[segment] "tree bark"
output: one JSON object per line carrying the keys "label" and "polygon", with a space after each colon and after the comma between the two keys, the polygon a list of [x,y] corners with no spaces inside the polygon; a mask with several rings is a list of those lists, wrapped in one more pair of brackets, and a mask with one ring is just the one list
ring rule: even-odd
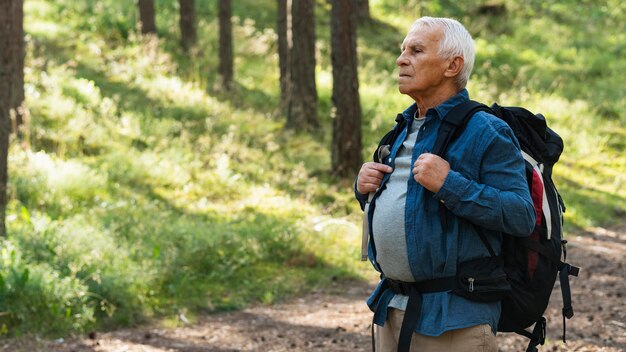
{"label": "tree bark", "polygon": [[154,0],[138,0],[137,5],[139,14],[141,31],[142,34],[156,34],[155,11],[155,7]]}
{"label": "tree bark", "polygon": [[290,18],[291,0],[277,0],[278,10],[277,26],[278,42],[278,49],[280,76],[280,94],[281,92],[280,109],[281,113],[286,115],[290,97],[290,57],[289,53],[292,45],[290,35],[291,29]]}
{"label": "tree bark", "polygon": [[10,37],[14,63],[11,96],[11,108],[14,110],[15,116],[14,124],[12,129],[18,136],[21,140],[21,134],[19,128],[23,123],[24,110],[22,106],[25,98],[24,89],[24,69],[25,47],[23,23],[23,0],[13,0],[13,22],[12,29],[13,33]]}
{"label": "tree bark", "polygon": [[287,127],[300,131],[312,131],[320,126],[317,116],[317,97],[315,77],[315,33],[314,0],[293,0],[292,5],[292,37],[293,45],[290,52],[291,69],[290,73],[292,93],[289,103],[287,119]]}
{"label": "tree bark", "polygon": [[357,18],[359,21],[363,21],[365,22],[370,20],[371,18],[370,13],[369,0],[356,0],[356,10]]}
{"label": "tree bark", "polygon": [[353,177],[359,169],[362,163],[361,144],[361,109],[358,86],[356,39],[356,12],[354,8],[356,4],[356,0],[333,0],[331,14],[331,39],[333,82],[332,100],[335,108],[335,114],[333,122],[332,155],[332,167],[335,174],[341,177]]}
{"label": "tree bark", "polygon": [[180,10],[180,17],[179,22],[181,34],[181,44],[184,50],[187,51],[195,44],[197,40],[197,36],[195,18],[195,7],[194,0],[179,0]]}
{"label": "tree bark", "polygon": [[15,72],[18,60],[18,53],[16,35],[16,28],[22,20],[15,19],[14,15],[19,12],[16,6],[22,6],[22,0],[4,0],[0,2],[0,236],[6,236],[6,228],[5,224],[7,200],[8,162],[9,136],[11,132],[11,120],[10,113],[13,106],[16,94],[14,91],[16,77]]}
{"label": "tree bark", "polygon": [[232,26],[231,19],[232,15],[231,0],[220,0],[219,3],[218,15],[219,19],[219,56],[220,60],[219,65],[219,73],[221,77],[222,86],[227,90],[231,90],[233,85],[233,53],[232,30]]}

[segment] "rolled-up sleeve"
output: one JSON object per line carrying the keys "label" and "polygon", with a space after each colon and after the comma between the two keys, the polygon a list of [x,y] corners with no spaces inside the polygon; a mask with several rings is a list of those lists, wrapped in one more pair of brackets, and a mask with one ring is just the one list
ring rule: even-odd
{"label": "rolled-up sleeve", "polygon": [[517,236],[528,236],[533,230],[535,223],[535,214],[525,175],[525,164],[516,139],[508,126],[500,126],[495,132],[480,161],[479,182],[468,178],[456,171],[450,170],[440,190],[435,194],[435,198],[443,202],[448,209],[454,214],[464,218],[484,228],[507,233]]}

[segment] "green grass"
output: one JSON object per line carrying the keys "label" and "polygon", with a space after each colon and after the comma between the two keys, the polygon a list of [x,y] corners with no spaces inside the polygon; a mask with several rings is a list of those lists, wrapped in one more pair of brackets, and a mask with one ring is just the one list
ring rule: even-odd
{"label": "green grass", "polygon": [[[359,277],[369,264],[358,262],[360,209],[352,197],[350,181],[334,179],[330,170],[331,82],[328,3],[317,1],[319,117],[324,127],[312,136],[285,131],[278,109],[279,97],[273,2],[234,1],[235,91],[226,95],[217,88],[217,20],[213,0],[197,0],[199,43],[188,55],[179,50],[176,1],[157,1],[158,40],[137,35],[133,2],[109,0],[98,1],[34,0],[25,2],[27,42],[26,101],[31,117],[26,143],[12,141],[10,157],[10,201],[7,219],[9,235],[0,247],[0,334],[17,335],[30,332],[58,335],[94,329],[133,325],[157,318],[169,321],[181,311],[190,316],[206,311],[238,309],[254,302],[271,303],[327,283],[334,278]],[[363,110],[364,154],[367,159],[381,134],[392,126],[395,115],[411,101],[397,93],[395,59],[406,30],[419,14],[454,16],[464,21],[476,38],[478,58],[469,89],[475,99],[523,106],[546,115],[551,126],[565,138],[566,150],[555,170],[555,179],[568,207],[566,218],[568,232],[623,222],[626,212],[626,169],[623,89],[625,5],[618,1],[592,2],[562,1],[555,5],[504,0],[509,12],[500,19],[477,14],[478,4],[465,7],[451,1],[371,1],[373,21],[359,27],[360,92]]]}

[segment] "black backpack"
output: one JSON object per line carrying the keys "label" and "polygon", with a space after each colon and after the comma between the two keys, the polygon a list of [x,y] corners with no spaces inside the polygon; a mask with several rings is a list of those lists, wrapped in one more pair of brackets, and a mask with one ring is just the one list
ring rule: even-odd
{"label": "black backpack", "polygon": [[[460,135],[473,115],[479,111],[485,111],[496,116],[504,121],[510,126],[519,142],[526,162],[526,177],[537,216],[537,223],[533,232],[529,237],[521,238],[503,234],[502,256],[504,260],[504,271],[512,290],[502,301],[502,312],[498,327],[499,332],[515,332],[531,339],[526,352],[537,351],[537,345],[544,345],[546,333],[546,320],[543,316],[546,309],[558,274],[563,298],[563,341],[565,342],[565,320],[572,317],[571,294],[569,283],[569,275],[578,276],[579,268],[566,263],[560,259],[566,260],[566,242],[562,232],[564,204],[552,180],[552,169],[563,151],[563,142],[560,136],[547,127],[545,118],[540,114],[534,114],[525,109],[517,107],[504,107],[494,104],[490,107],[471,100],[454,107],[443,119],[432,153],[445,158],[446,152],[451,143]],[[396,117],[397,125],[381,141],[379,146],[392,145],[407,122],[401,114]],[[478,226],[477,231],[482,241],[495,259],[495,253]],[[441,214],[442,228],[446,228],[445,214]],[[380,163],[378,153],[374,152],[374,160]],[[440,204],[440,212],[448,211],[444,205]],[[533,332],[525,330],[534,324]]]}

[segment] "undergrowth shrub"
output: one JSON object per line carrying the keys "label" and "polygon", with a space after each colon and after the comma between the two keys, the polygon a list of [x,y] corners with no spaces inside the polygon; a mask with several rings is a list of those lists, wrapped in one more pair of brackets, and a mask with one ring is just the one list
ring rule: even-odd
{"label": "undergrowth shrub", "polygon": [[20,248],[7,239],[0,244],[0,333],[23,333],[31,331],[39,331],[50,334],[56,334],[68,331],[82,331],[94,323],[94,311],[96,307],[96,303],[88,293],[86,285],[76,278],[63,275],[46,263],[36,264],[26,259]]}

